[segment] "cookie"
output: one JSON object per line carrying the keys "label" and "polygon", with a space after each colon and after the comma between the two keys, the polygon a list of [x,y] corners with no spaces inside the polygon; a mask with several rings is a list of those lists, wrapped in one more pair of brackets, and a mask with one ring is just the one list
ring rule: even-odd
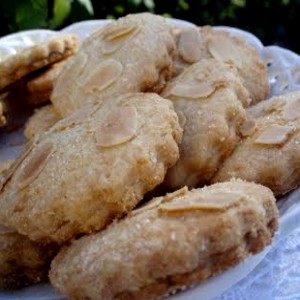
{"label": "cookie", "polygon": [[139,300],[160,299],[164,297],[193,286],[234,266],[243,261],[250,255],[260,252],[271,242],[278,225],[278,212],[272,192],[267,188],[257,184],[240,181],[232,181],[217,184],[200,189],[188,191],[186,187],[164,197],[155,198],[142,208],[133,212],[121,221],[113,224],[103,231],[74,241],[70,245],[63,248],[52,262],[50,272],[50,280],[55,288],[72,299],[122,299]]}
{"label": "cookie", "polygon": [[58,62],[50,65],[40,70],[36,73],[33,73],[24,80],[24,86],[21,88],[24,90],[24,94],[28,103],[35,105],[41,104],[49,101],[51,93],[52,93],[55,80],[57,79],[63,68],[68,60],[71,56]]}
{"label": "cookie", "polygon": [[0,289],[15,289],[34,284],[48,281],[48,273],[51,261],[58,252],[58,246],[54,244],[45,245],[36,243],[31,241],[25,236],[23,236],[12,230],[0,224],[0,266],[1,264],[0,273]]}
{"label": "cookie", "polygon": [[231,178],[238,178],[259,183],[268,187],[277,195],[282,195],[299,186],[300,178],[300,155],[299,151],[300,137],[300,91],[296,92],[291,92],[280,96],[276,96],[266,101],[260,103],[248,110],[248,119],[241,128],[244,138],[233,152],[231,156],[227,158],[223,165],[213,179],[214,182],[225,181]]}
{"label": "cookie", "polygon": [[30,73],[46,66],[55,62],[57,62],[73,54],[77,49],[77,39],[75,35],[57,35],[44,42],[18,51],[13,55],[8,56],[8,57],[0,62],[0,90],[17,81],[26,75]]}
{"label": "cookie", "polygon": [[58,122],[61,118],[56,112],[54,109],[52,103],[41,108],[35,110],[34,114],[31,116],[25,124],[24,133],[25,137],[29,140],[33,138],[34,136],[42,133],[49,129],[51,126]]}
{"label": "cookie", "polygon": [[252,104],[256,103],[267,98],[270,92],[270,88],[268,80],[268,72],[266,64],[262,61],[256,48],[249,44],[244,39],[230,34],[228,31],[216,30],[209,26],[197,28],[185,28],[179,35],[177,41],[177,48],[179,53],[175,67],[178,73],[186,67],[202,58],[214,58],[221,61],[230,62],[228,61],[234,62],[240,74],[244,81],[245,87],[249,90],[252,101]]}
{"label": "cookie", "polygon": [[217,171],[223,160],[230,155],[239,140],[239,127],[243,122],[245,118],[245,110],[242,103],[246,103],[249,99],[249,94],[243,85],[239,75],[233,65],[213,59],[203,59],[189,67],[180,75],[168,83],[161,95],[171,100],[179,117],[180,124],[184,130],[183,139],[180,145],[180,158],[174,167],[168,171],[164,184],[167,188],[176,189],[185,186],[198,187],[207,183]]}
{"label": "cookie", "polygon": [[101,230],[115,218],[120,217],[132,210],[145,194],[163,181],[167,169],[174,165],[179,156],[178,144],[181,140],[182,130],[179,126],[178,119],[171,102],[155,94],[138,93],[125,95],[101,103],[96,106],[89,106],[58,122],[47,131],[31,141],[25,150],[1,180],[2,186],[0,196],[1,205],[0,222],[7,226],[17,229],[21,234],[28,235],[31,240],[64,242],[79,234]]}
{"label": "cookie", "polygon": [[158,92],[162,87],[171,74],[172,60],[175,49],[174,39],[171,33],[171,28],[163,17],[146,13],[140,13],[126,16],[110,23],[84,40],[80,49],[69,61],[56,82],[51,96],[51,100],[59,114],[66,116],[78,109],[90,104],[94,104],[105,99],[107,101],[112,98],[128,92],[140,92],[149,91]]}

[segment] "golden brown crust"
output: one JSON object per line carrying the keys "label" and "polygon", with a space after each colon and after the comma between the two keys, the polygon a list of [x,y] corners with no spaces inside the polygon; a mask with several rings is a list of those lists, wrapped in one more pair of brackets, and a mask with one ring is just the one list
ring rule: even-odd
{"label": "golden brown crust", "polygon": [[230,154],[239,140],[239,134],[238,129],[244,120],[245,116],[245,111],[242,104],[249,100],[249,95],[242,82],[234,66],[228,63],[224,63],[213,59],[204,59],[189,67],[180,75],[168,83],[161,95],[173,101],[181,125],[184,130],[183,140],[180,146],[180,158],[176,165],[168,171],[164,184],[167,187],[174,189],[187,185],[191,187],[198,187],[208,182],[218,169],[223,160]]}
{"label": "golden brown crust", "polygon": [[143,94],[127,94],[98,105],[85,108],[58,122],[49,130],[37,138],[33,139],[28,147],[7,172],[2,182],[0,219],[6,225],[16,228],[19,232],[27,235],[34,240],[39,240],[63,242],[81,233],[87,233],[102,229],[116,217],[120,217],[128,212],[143,198],[144,194],[163,181],[167,169],[175,163],[179,156],[178,145],[181,139],[182,131],[171,102],[151,93]]}
{"label": "golden brown crust", "polygon": [[170,28],[163,17],[146,13],[129,15],[112,22],[94,33],[84,41],[80,49],[74,57],[69,61],[55,84],[51,99],[56,109],[61,115],[65,116],[86,105],[93,104],[103,100],[109,101],[110,98],[129,92],[142,92],[149,91],[158,92],[162,87],[171,74],[172,58],[175,48],[174,40]]}
{"label": "golden brown crust", "polygon": [[284,194],[298,186],[300,179],[300,157],[298,147],[300,143],[300,91],[292,92],[279,96],[274,97],[248,109],[248,118],[252,121],[252,125],[243,140],[236,148],[230,157],[224,163],[222,167],[213,179],[214,182],[225,181],[233,177],[255,182],[268,186],[276,195]]}
{"label": "golden brown crust", "polygon": [[189,191],[185,188],[167,196],[153,199],[144,207],[133,213],[118,223],[112,225],[100,233],[84,237],[63,248],[52,263],[50,273],[50,280],[54,287],[71,299],[145,299],[158,299],[194,285],[231,267],[246,259],[249,255],[259,252],[270,243],[278,225],[278,212],[272,192],[267,187],[241,181],[232,181],[213,185],[202,189]]}
{"label": "golden brown crust", "polygon": [[[262,61],[256,48],[247,43],[244,39],[233,35],[225,31],[215,29],[209,26],[205,26],[197,28],[187,28],[183,30],[175,32],[175,38],[177,42],[178,55],[176,59],[174,68],[175,72],[175,76],[179,74],[187,67],[203,58],[214,58],[222,61],[235,63],[237,69],[244,81],[245,87],[249,90],[252,101],[252,104],[256,103],[267,98],[270,92],[270,89],[268,79],[267,67]],[[243,103],[248,105],[250,103]]]}
{"label": "golden brown crust", "polygon": [[268,78],[267,66],[263,62],[259,55],[257,49],[250,45],[243,39],[239,37],[231,35],[231,34],[225,31],[213,29],[209,26],[199,27],[200,34],[206,47],[204,55],[208,55],[221,60],[226,61],[232,60],[235,64],[240,74],[244,81],[245,87],[249,90],[252,101],[251,105],[266,99],[270,92],[270,88]]}
{"label": "golden brown crust", "polygon": [[0,75],[0,90],[22,78],[24,76],[32,72],[52,63],[59,61],[71,55],[76,51],[77,47],[77,39],[75,35],[69,34],[71,35],[62,35],[54,37],[38,45],[33,46],[25,49],[12,56],[1,62]]}

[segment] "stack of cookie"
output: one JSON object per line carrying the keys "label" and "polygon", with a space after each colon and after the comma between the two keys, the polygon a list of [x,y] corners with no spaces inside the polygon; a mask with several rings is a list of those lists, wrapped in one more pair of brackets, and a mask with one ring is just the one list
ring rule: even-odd
{"label": "stack of cookie", "polygon": [[[50,103],[32,115],[25,127],[25,135],[29,140],[23,152],[1,177],[0,206],[0,222],[4,228],[0,233],[0,264],[7,266],[0,274],[0,286],[5,288],[38,281],[37,277],[31,276],[37,269],[47,274],[52,260],[49,278],[55,288],[71,299],[157,299],[193,286],[237,264],[253,254],[260,252],[271,242],[278,225],[278,212],[275,196],[284,194],[296,187],[300,179],[300,160],[295,149],[298,144],[300,91],[268,100],[270,90],[267,69],[256,49],[240,38],[209,27],[195,28],[173,28],[163,17],[147,13],[129,15],[112,22],[85,39],[77,52],[65,61],[56,80],[49,79]],[[39,264],[18,259],[19,254],[34,247],[44,255]],[[20,239],[18,256],[6,247],[12,230]]]}

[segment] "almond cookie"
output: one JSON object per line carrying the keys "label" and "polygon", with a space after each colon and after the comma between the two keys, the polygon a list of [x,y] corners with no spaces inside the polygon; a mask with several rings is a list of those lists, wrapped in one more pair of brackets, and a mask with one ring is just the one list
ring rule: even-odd
{"label": "almond cookie", "polygon": [[19,234],[15,231],[0,224],[0,266],[1,264],[0,273],[0,289],[14,289],[41,282],[46,282],[48,279],[48,273],[51,261],[58,252],[58,246],[54,244],[45,245],[33,242],[26,237]]}
{"label": "almond cookie", "polygon": [[221,181],[225,181],[233,177],[255,182],[262,184],[268,187],[277,195],[282,195],[299,186],[300,178],[300,155],[299,151],[300,137],[300,91],[292,92],[279,96],[274,97],[266,101],[260,103],[248,110],[249,115],[248,119],[241,128],[244,138],[236,148],[232,154],[225,162],[213,179],[214,182]]}
{"label": "almond cookie", "polygon": [[35,73],[30,74],[24,81],[24,85],[22,88],[24,91],[24,95],[26,98],[26,102],[36,105],[49,101],[51,93],[52,93],[55,80],[56,80],[63,69],[66,63],[71,56],[69,57],[58,62],[50,65],[42,69]]}
{"label": "almond cookie", "polygon": [[195,285],[243,261],[250,255],[260,252],[270,243],[278,225],[278,212],[272,192],[267,188],[257,184],[240,181],[233,181],[217,184],[200,189],[189,191],[184,188],[166,196],[152,199],[146,206],[133,212],[127,217],[119,222],[113,224],[103,231],[74,241],[70,245],[63,248],[52,262],[50,272],[50,280],[54,287],[71,299],[101,299],[106,300],[119,299],[142,300],[159,299]]}
{"label": "almond cookie", "polygon": [[171,100],[179,117],[180,124],[184,130],[183,139],[180,145],[180,158],[174,167],[168,171],[164,184],[168,187],[175,189],[187,185],[191,187],[197,187],[207,183],[216,172],[220,164],[232,151],[239,140],[238,129],[245,119],[245,112],[242,103],[247,103],[249,95],[242,82],[234,66],[228,63],[224,63],[213,59],[204,59],[188,68],[180,75],[168,83],[162,94],[162,96]]}
{"label": "almond cookie", "polygon": [[231,35],[229,32],[214,29],[208,26],[197,28],[186,28],[179,34],[177,39],[178,59],[175,68],[178,73],[187,66],[198,61],[202,58],[214,58],[221,61],[229,62],[233,62],[236,66],[240,74],[244,81],[245,87],[249,90],[252,101],[253,104],[267,98],[270,92],[270,88],[268,80],[268,72],[267,67],[259,56],[259,53],[256,48],[249,44],[243,39],[239,37]]}
{"label": "almond cookie", "polygon": [[25,124],[24,133],[25,137],[29,140],[33,138],[35,135],[40,134],[46,131],[47,130],[53,125],[58,122],[61,118],[56,112],[54,109],[52,103],[41,108],[35,110],[34,114],[31,116]]}
{"label": "almond cookie", "polygon": [[42,43],[18,51],[13,55],[11,55],[0,61],[0,90],[13,83],[30,73],[52,63],[57,62],[73,54],[77,49],[77,39],[75,35],[57,35]]}
{"label": "almond cookie", "polygon": [[171,28],[163,17],[146,13],[129,15],[119,19],[107,25],[84,40],[80,49],[68,63],[56,81],[51,99],[57,111],[63,116],[68,115],[77,109],[87,105],[96,103],[104,99],[108,101],[112,98],[128,92],[159,91],[167,78],[171,75],[172,57],[175,50],[174,40],[171,32]]}
{"label": "almond cookie", "polygon": [[138,93],[125,95],[101,103],[96,106],[89,106],[58,122],[38,138],[32,140],[17,161],[8,171],[2,179],[0,222],[7,226],[15,228],[22,234],[27,235],[33,240],[63,242],[79,234],[100,230],[115,218],[122,216],[131,210],[142,199],[145,194],[163,181],[167,169],[175,163],[179,156],[178,143],[181,139],[182,131],[171,102],[153,93]]}

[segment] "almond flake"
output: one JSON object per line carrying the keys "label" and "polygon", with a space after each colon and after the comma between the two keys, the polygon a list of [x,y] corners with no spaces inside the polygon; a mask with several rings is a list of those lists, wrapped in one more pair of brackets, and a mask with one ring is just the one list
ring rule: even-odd
{"label": "almond flake", "polygon": [[[79,77],[87,62],[87,55],[82,52],[79,53],[74,55],[65,65],[63,70],[54,84],[54,89],[53,96],[57,98],[58,98],[66,92],[74,83],[74,78],[75,80]],[[72,76],[69,75],[71,74]]]}
{"label": "almond flake", "polygon": [[207,46],[208,50],[212,56],[214,58],[220,61],[231,62],[229,61],[234,61],[237,66],[241,66],[242,62],[239,54],[237,51],[235,46],[226,39],[220,39],[220,37],[210,37],[207,41]]}
{"label": "almond flake", "polygon": [[21,155],[17,157],[17,158],[12,164],[9,169],[8,169],[5,171],[3,176],[1,176],[0,181],[0,191],[2,191],[4,187],[11,178],[13,175],[13,174],[25,159],[29,154],[33,148],[33,147],[35,143],[35,139],[31,139],[26,145],[24,150],[21,154]]}
{"label": "almond flake", "polygon": [[245,137],[250,136],[255,132],[257,127],[256,122],[252,119],[246,119],[240,127],[239,130],[242,136]]}
{"label": "almond flake", "polygon": [[103,62],[98,66],[97,66],[95,71],[89,76],[87,78],[84,83],[85,91],[87,93],[100,92],[102,91],[109,86],[118,79],[121,75],[123,71],[123,66],[119,61],[112,59],[110,59]]}
{"label": "almond flake", "polygon": [[137,112],[135,107],[129,106],[124,107],[119,107],[114,110],[107,115],[102,122],[95,132],[95,136],[97,145],[104,148],[109,147],[115,146],[129,141],[135,137],[137,129],[138,122],[137,117]]}
{"label": "almond flake", "polygon": [[26,187],[32,182],[36,179],[43,169],[44,169],[52,155],[54,150],[54,146],[52,142],[47,142],[39,146],[32,156],[29,162],[24,168],[21,174],[19,179],[19,183],[18,188],[22,189]]}
{"label": "almond flake", "polygon": [[263,130],[256,139],[255,142],[256,144],[269,145],[280,145],[284,144],[292,133],[293,133],[294,129],[292,126],[288,126],[273,124],[275,125],[271,125]]}
{"label": "almond flake", "polygon": [[91,117],[94,112],[98,109],[98,105],[89,105],[79,110],[78,110],[67,117],[61,120],[55,124],[52,128],[52,130],[55,130],[60,131],[66,128],[71,127],[75,125],[80,124],[87,121],[88,118]]}
{"label": "almond flake", "polygon": [[201,56],[201,50],[199,45],[201,44],[201,39],[199,31],[195,28],[188,28],[181,32],[179,36],[178,45],[178,50],[179,54],[184,61],[188,63],[194,63],[200,60]]}
{"label": "almond flake", "polygon": [[184,98],[193,99],[206,98],[213,94],[216,88],[211,83],[207,82],[199,82],[201,83],[190,85],[178,84],[176,85],[172,88],[170,90],[167,94],[170,96],[180,97]]}
{"label": "almond flake", "polygon": [[224,211],[228,209],[236,204],[243,198],[242,194],[237,192],[217,191],[218,192],[213,192],[203,195],[195,194],[188,198],[182,197],[184,198],[177,198],[175,201],[166,203],[167,204],[161,204],[159,208],[159,212],[163,214],[176,214],[174,215],[185,213],[197,211]]}
{"label": "almond flake", "polygon": [[296,120],[296,119],[300,118],[300,99],[296,99],[298,100],[291,102],[287,102],[287,103],[284,107],[284,108],[282,112],[283,118],[288,121]]}
{"label": "almond flake", "polygon": [[114,52],[123,46],[127,41],[138,33],[140,29],[141,28],[134,24],[122,24],[116,23],[111,25],[110,25],[103,31],[102,36],[103,42],[104,42],[102,46],[102,53],[107,54]]}
{"label": "almond flake", "polygon": [[146,204],[139,208],[134,210],[129,214],[132,216],[134,216],[145,211],[147,211],[157,207],[162,202],[163,198],[164,197],[158,197],[151,200]]}

